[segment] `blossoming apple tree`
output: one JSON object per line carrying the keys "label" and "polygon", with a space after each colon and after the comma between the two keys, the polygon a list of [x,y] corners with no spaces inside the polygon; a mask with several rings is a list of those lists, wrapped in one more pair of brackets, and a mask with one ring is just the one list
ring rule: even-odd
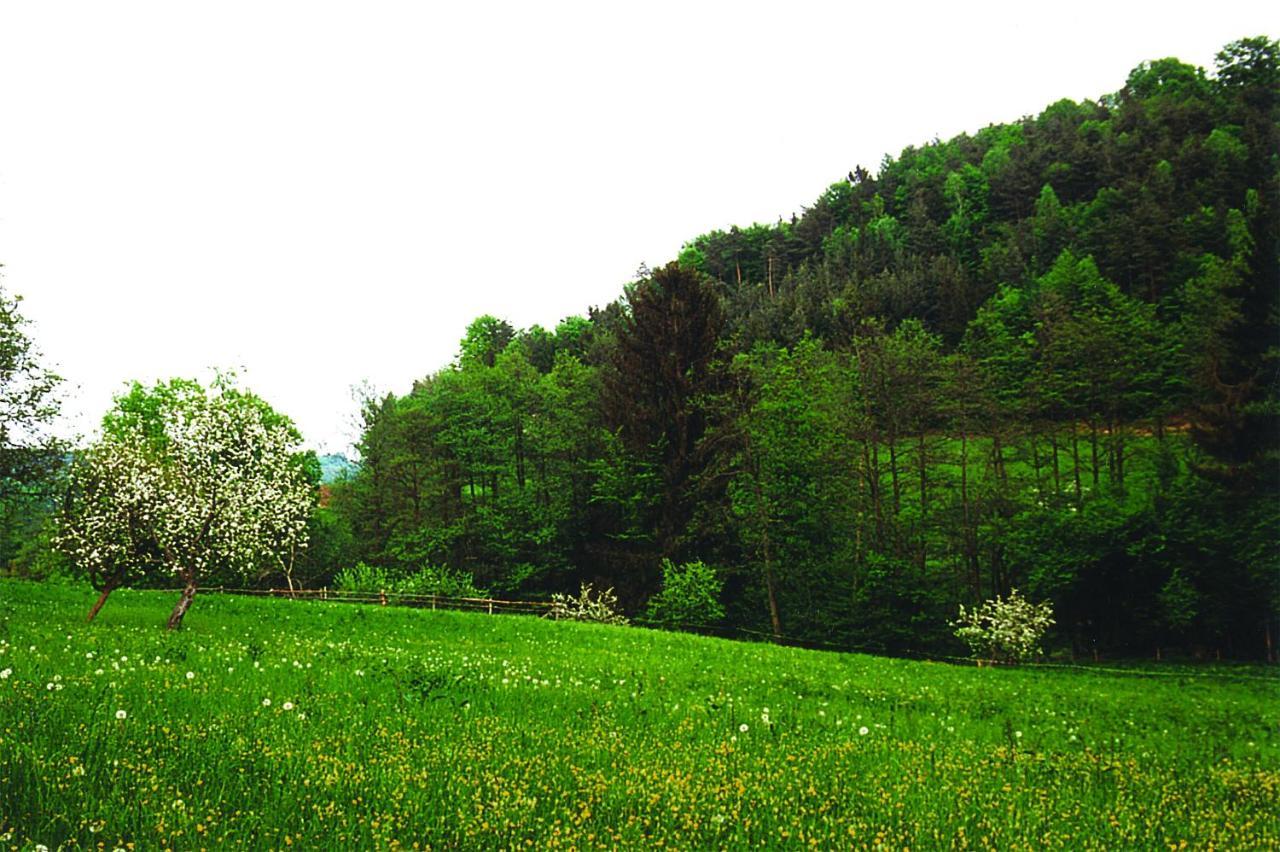
{"label": "blossoming apple tree", "polygon": [[114,588],[144,577],[173,577],[182,582],[183,591],[168,620],[169,629],[179,628],[201,582],[215,577],[244,576],[265,566],[278,566],[306,543],[307,521],[316,497],[315,483],[308,477],[298,433],[293,424],[252,393],[236,388],[232,379],[220,376],[208,390],[192,380],[174,380],[151,387],[135,384],[104,417],[102,437],[78,457],[72,469],[70,494],[63,513],[59,542],[62,549],[103,593],[89,614],[91,620]]}

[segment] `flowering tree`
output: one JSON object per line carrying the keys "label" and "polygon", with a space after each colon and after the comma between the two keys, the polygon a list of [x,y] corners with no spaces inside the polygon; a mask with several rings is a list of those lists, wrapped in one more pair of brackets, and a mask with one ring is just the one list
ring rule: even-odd
{"label": "flowering tree", "polygon": [[314,484],[307,476],[299,435],[290,421],[253,394],[235,388],[231,380],[220,376],[208,391],[193,381],[175,380],[148,388],[136,383],[103,420],[103,437],[78,458],[71,474],[72,495],[64,511],[59,537],[60,547],[104,592],[88,617],[93,618],[111,590],[139,575],[160,574],[181,579],[184,589],[168,621],[169,629],[178,629],[202,579],[222,573],[243,576],[265,565],[281,567],[306,540],[306,523],[315,498]]}
{"label": "flowering tree", "polygon": [[970,610],[961,605],[959,619],[952,623],[956,636],[967,642],[975,655],[984,653],[987,659],[1014,662],[1028,658],[1039,650],[1039,644],[1047,628],[1053,624],[1052,607],[1048,601],[1036,605],[1021,597],[1016,589],[1012,589],[1007,600],[998,596]]}
{"label": "flowering tree", "polygon": [[57,542],[101,594],[87,616],[91,622],[114,589],[155,572],[161,563],[151,529],[152,509],[159,487],[158,468],[135,448],[108,437],[82,453],[73,467],[71,477],[73,500],[65,506]]}

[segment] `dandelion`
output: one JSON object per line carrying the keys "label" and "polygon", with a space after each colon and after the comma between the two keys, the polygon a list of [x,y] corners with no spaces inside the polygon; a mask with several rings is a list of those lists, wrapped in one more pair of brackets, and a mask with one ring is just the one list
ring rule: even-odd
{"label": "dandelion", "polygon": [[9,678],[12,674],[12,668],[5,668],[4,670],[0,670],[0,680],[4,680]]}
{"label": "dandelion", "polygon": [[290,711],[294,709],[294,704],[290,701],[286,701],[282,706],[285,711]]}
{"label": "dandelion", "polygon": [[859,729],[859,736],[866,736],[869,732],[869,728],[866,726],[861,726]]}
{"label": "dandelion", "polygon": [[270,698],[264,698],[262,701],[262,706],[267,707],[271,706],[271,702]]}
{"label": "dandelion", "polygon": [[1023,735],[1023,734],[1020,730],[1016,730],[1014,733],[1015,738],[1019,738],[1020,739]]}
{"label": "dandelion", "polygon": [[748,723],[741,723],[738,730],[742,733],[746,733],[749,729]]}
{"label": "dandelion", "polygon": [[118,709],[115,714],[115,718],[118,720],[125,720],[127,717],[127,712],[123,709]]}
{"label": "dandelion", "polygon": [[194,679],[195,675],[193,671],[188,671],[185,676],[187,680],[191,680]]}

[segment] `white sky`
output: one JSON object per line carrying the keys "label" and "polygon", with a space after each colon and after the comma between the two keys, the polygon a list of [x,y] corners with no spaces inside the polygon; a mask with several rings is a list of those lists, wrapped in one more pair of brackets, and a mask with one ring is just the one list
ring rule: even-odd
{"label": "white sky", "polygon": [[208,375],[211,367],[241,367],[244,383],[297,421],[313,447],[343,451],[352,436],[351,386],[363,380],[395,393],[451,361],[466,324],[482,312],[544,327],[616,297],[642,261],[654,266],[673,258],[684,241],[711,229],[788,217],[859,163],[874,172],[886,153],[1032,113],[1060,98],[1086,99],[1116,90],[1138,62],[1172,55],[1211,70],[1215,51],[1236,38],[1280,32],[1280,4],[1254,2],[909,3],[633,3],[135,2],[0,2],[0,255],[7,290],[21,294],[37,345],[70,384],[63,434],[89,433],[126,380]]}

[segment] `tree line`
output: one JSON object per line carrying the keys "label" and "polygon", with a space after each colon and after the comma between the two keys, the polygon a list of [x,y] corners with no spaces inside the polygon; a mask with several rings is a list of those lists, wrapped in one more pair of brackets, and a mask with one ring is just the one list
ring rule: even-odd
{"label": "tree line", "polygon": [[661,560],[703,560],[721,572],[727,625],[886,650],[947,648],[956,606],[1018,589],[1056,605],[1059,644],[1078,653],[1152,653],[1161,648],[1249,656],[1267,654],[1280,593],[1276,548],[1277,110],[1280,75],[1275,41],[1248,38],[1224,47],[1213,76],[1171,58],[1142,64],[1117,93],[1092,102],[1059,101],[1034,117],[906,150],[872,174],[859,166],[792,221],[705,234],[689,242],[672,264],[639,274],[617,301],[548,330],[481,316],[467,330],[455,363],[418,381],[408,393],[365,400],[360,473],[336,491],[333,509],[350,531],[351,557],[390,567],[445,564],[507,594],[541,595],[587,582],[613,587],[633,612],[659,591]]}

